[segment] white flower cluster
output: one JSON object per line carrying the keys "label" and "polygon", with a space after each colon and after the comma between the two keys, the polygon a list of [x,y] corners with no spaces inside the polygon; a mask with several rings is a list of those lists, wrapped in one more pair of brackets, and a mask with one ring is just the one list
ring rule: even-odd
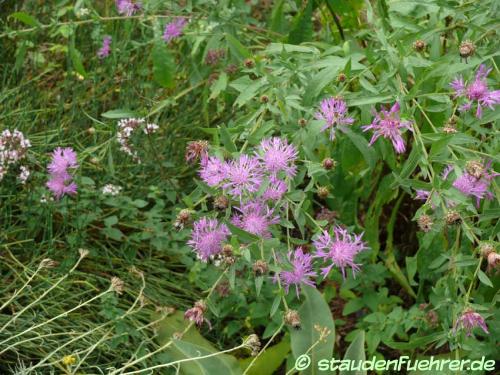
{"label": "white flower cluster", "polygon": [[140,162],[140,158],[138,156],[137,151],[134,150],[131,140],[132,135],[139,129],[143,129],[144,134],[148,135],[156,132],[159,126],[153,123],[146,123],[144,118],[130,118],[126,119],[123,119],[118,122],[118,126],[117,139],[121,146],[121,150],[127,154],[134,158],[135,161]]}
{"label": "white flower cluster", "polygon": [[[32,146],[31,145],[30,141],[24,137],[23,133],[16,129],[12,132],[6,128],[0,135],[0,182],[11,167],[16,164],[25,159],[28,148]],[[29,177],[30,173],[27,167],[21,165],[20,170],[19,179],[24,184]]]}
{"label": "white flower cluster", "polygon": [[122,188],[123,187],[111,184],[106,184],[102,189],[102,194],[107,195],[115,196],[119,194],[121,192]]}

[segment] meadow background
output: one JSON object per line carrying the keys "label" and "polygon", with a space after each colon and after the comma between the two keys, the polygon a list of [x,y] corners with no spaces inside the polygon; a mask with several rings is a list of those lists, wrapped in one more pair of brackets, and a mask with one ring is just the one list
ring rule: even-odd
{"label": "meadow background", "polygon": [[[31,144],[16,162],[2,164],[0,186],[0,374],[209,374],[291,374],[297,357],[307,352],[315,362],[318,358],[429,358],[499,359],[499,187],[495,179],[499,164],[498,22],[500,5],[497,1],[427,0],[285,0],[85,1],[0,1],[0,132],[19,130]],[[286,191],[269,209],[280,217],[259,233],[231,222],[243,203],[219,186],[207,184],[198,174],[207,155],[228,161],[257,152],[263,139],[277,137],[295,146],[294,173],[285,177]],[[315,253],[319,235],[339,227],[361,236],[366,247],[345,264],[333,257],[334,269],[323,278],[317,257],[309,269],[317,276],[309,278],[297,271],[297,247],[302,247],[305,259]],[[202,262],[187,242],[193,237],[193,225],[206,216],[230,226],[216,259]],[[71,147],[77,154],[78,167],[71,170],[78,192],[57,197],[47,187],[51,157],[57,147]],[[405,149],[398,152],[383,134],[371,145],[372,130],[360,127],[372,123],[374,111],[389,110],[397,101],[402,120],[412,124],[402,134]],[[119,120],[139,117],[159,127],[152,133],[139,131],[129,141],[136,158],[121,149]],[[329,123],[318,115],[323,99],[343,100],[353,124]],[[473,86],[482,63],[489,72]],[[164,31],[177,22],[184,23],[175,34]],[[299,280],[284,279],[285,271],[299,273]],[[463,91],[449,83],[463,76]]]}

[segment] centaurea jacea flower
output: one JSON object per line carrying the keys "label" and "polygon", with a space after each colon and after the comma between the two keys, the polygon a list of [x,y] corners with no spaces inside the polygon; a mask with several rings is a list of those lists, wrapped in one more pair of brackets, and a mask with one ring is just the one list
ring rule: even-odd
{"label": "centaurea jacea flower", "polygon": [[331,261],[332,263],[322,269],[322,274],[325,278],[334,266],[339,267],[344,278],[346,277],[346,268],[351,267],[354,276],[355,271],[359,271],[359,265],[355,263],[354,259],[357,254],[367,248],[366,244],[361,239],[363,234],[358,235],[354,234],[354,235],[349,234],[347,230],[335,225],[333,231],[334,237],[331,236],[329,232],[325,231],[315,240],[313,242],[317,250],[315,257],[324,259],[322,261]]}
{"label": "centaurea jacea flower", "polygon": [[62,148],[58,147],[53,151],[52,160],[48,167],[50,178],[46,185],[52,192],[55,198],[58,199],[67,194],[72,195],[76,194],[77,189],[77,185],[73,182],[73,178],[68,169],[78,168],[76,152],[71,148]]}
{"label": "centaurea jacea flower", "polygon": [[490,200],[493,199],[493,194],[488,190],[493,179],[500,174],[492,170],[491,169],[491,162],[488,162],[484,167],[484,169],[481,175],[471,174],[471,171],[466,171],[454,181],[453,186],[466,196],[474,196],[476,199],[476,205],[479,206],[480,200],[485,198]]}
{"label": "centaurea jacea flower", "polygon": [[203,217],[194,223],[191,238],[188,243],[197,254],[198,258],[205,262],[206,262],[222,251],[223,244],[226,240],[230,233],[230,232],[226,225],[220,223],[215,219]]}
{"label": "centaurea jacea flower", "polygon": [[294,176],[296,172],[296,167],[294,164],[298,154],[296,147],[292,144],[288,144],[287,140],[276,137],[262,140],[259,146],[259,150],[257,156],[262,163],[264,169],[275,177],[280,171],[284,171],[289,176]]}
{"label": "centaurea jacea flower", "polygon": [[241,213],[233,217],[232,222],[234,225],[250,233],[266,238],[270,238],[271,234],[269,230],[270,225],[279,223],[279,216],[275,215],[273,209],[270,209],[267,205],[260,201],[249,201],[251,202],[243,203],[237,210]]}
{"label": "centaurea jacea flower", "polygon": [[111,51],[111,47],[112,37],[108,35],[103,38],[102,46],[97,53],[98,57],[102,59],[108,57]]}
{"label": "centaurea jacea flower", "polygon": [[466,336],[472,336],[472,331],[475,327],[479,327],[487,334],[489,334],[488,328],[483,317],[471,309],[466,309],[462,314],[457,320],[453,328],[453,333],[456,334],[457,330],[461,328],[466,331]]}
{"label": "centaurea jacea flower", "polygon": [[184,28],[187,22],[188,21],[184,18],[180,17],[165,25],[165,27],[163,35],[163,39],[168,43],[172,40],[177,38],[181,36]]}
{"label": "centaurea jacea flower", "polygon": [[321,132],[329,128],[330,128],[330,140],[334,140],[335,136],[336,128],[339,127],[340,128],[345,125],[351,125],[354,121],[353,117],[348,117],[348,110],[347,105],[345,101],[341,99],[333,97],[325,99],[321,102],[319,111],[314,114],[316,119],[325,121],[325,125],[322,127]]}
{"label": "centaurea jacea flower", "polygon": [[118,13],[129,17],[133,15],[142,8],[142,7],[141,3],[137,3],[132,1],[133,0],[116,0],[116,5]]}
{"label": "centaurea jacea flower", "polygon": [[242,196],[248,193],[254,193],[259,190],[263,177],[263,172],[259,160],[255,157],[251,157],[243,153],[237,160],[233,160],[227,164],[226,172],[227,182],[223,186],[231,196],[242,198]]}
{"label": "centaurea jacea flower", "polygon": [[288,294],[290,286],[295,286],[297,296],[299,299],[300,285],[303,284],[315,287],[315,282],[310,279],[316,277],[316,273],[313,271],[312,266],[313,257],[309,254],[305,254],[302,248],[298,247],[295,251],[290,251],[287,256],[288,260],[292,267],[292,270],[283,270],[277,275],[282,283],[286,293]]}
{"label": "centaurea jacea flower", "polygon": [[401,133],[402,129],[407,129],[413,132],[412,123],[409,121],[404,121],[400,119],[400,107],[397,101],[388,111],[384,109],[379,112],[373,111],[374,117],[371,124],[362,126],[363,131],[373,130],[373,134],[369,144],[372,145],[381,136],[387,139],[390,139],[397,153],[405,153],[405,143]]}

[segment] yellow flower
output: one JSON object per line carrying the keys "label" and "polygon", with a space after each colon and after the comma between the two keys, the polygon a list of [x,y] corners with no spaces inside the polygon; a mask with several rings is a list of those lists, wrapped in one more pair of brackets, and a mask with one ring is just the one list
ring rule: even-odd
{"label": "yellow flower", "polygon": [[76,362],[76,357],[73,355],[66,355],[68,356],[64,356],[62,360],[63,364],[68,366],[70,365],[74,365]]}

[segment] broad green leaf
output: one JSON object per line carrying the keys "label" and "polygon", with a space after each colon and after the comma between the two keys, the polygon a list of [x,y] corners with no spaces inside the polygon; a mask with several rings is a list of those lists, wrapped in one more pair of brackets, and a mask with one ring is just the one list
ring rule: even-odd
{"label": "broad green leaf", "polygon": [[226,73],[222,72],[219,76],[216,82],[210,87],[211,93],[209,99],[210,100],[217,98],[221,92],[222,92],[226,89],[228,81],[228,77]]}
{"label": "broad green leaf", "polygon": [[223,125],[219,127],[219,131],[220,137],[227,151],[231,152],[232,153],[237,151],[236,147],[234,143],[231,138],[231,136],[228,131],[226,127]]}
{"label": "broad green leaf", "polygon": [[230,49],[233,54],[234,55],[241,60],[246,59],[251,57],[252,55],[249,50],[244,47],[239,40],[234,37],[233,35],[226,33],[225,36],[227,42],[228,42]]}
{"label": "broad green leaf", "polygon": [[138,117],[136,113],[130,110],[124,109],[115,109],[117,110],[112,110],[102,113],[101,116],[105,118],[112,119],[116,119],[129,118]]}
{"label": "broad green leaf", "polygon": [[168,49],[168,47],[163,43],[156,43],[152,49],[153,75],[154,80],[160,85],[165,88],[173,88],[175,85],[175,75],[176,67],[173,55]]}
{"label": "broad green leaf", "polygon": [[68,51],[74,70],[82,76],[85,77],[87,74],[84,67],[82,60],[82,56],[81,54],[71,42]]}
{"label": "broad green leaf", "polygon": [[288,41],[291,44],[299,44],[305,41],[311,41],[313,32],[312,23],[312,16],[314,0],[307,0],[307,4],[305,6],[295,17],[293,21],[292,27],[289,34]]}
{"label": "broad green leaf", "polygon": [[363,156],[367,164],[370,168],[374,168],[377,160],[377,155],[373,148],[369,146],[369,145],[366,139],[360,135],[355,133],[351,130],[345,127],[344,132],[354,145],[360,152]]}
{"label": "broad green leaf", "polygon": [[[365,346],[365,331],[359,331],[347,349],[344,356],[344,360],[349,360],[357,362],[366,360],[364,345]],[[359,370],[351,371],[341,370],[338,375],[366,375],[368,371],[364,370]]]}
{"label": "broad green leaf", "polygon": [[[294,330],[290,331],[292,350],[295,360],[307,352],[311,360],[312,365],[300,374],[321,374],[330,372],[319,372],[318,368],[313,364],[317,364],[320,359],[328,359],[332,357],[335,338],[335,328],[332,314],[328,305],[319,291],[312,287],[305,285],[302,288],[301,299],[305,297],[305,299],[298,311],[301,318],[301,330]],[[330,332],[319,342],[320,334],[319,330],[325,329]],[[310,350],[313,345],[317,345],[311,350]]]}
{"label": "broad green leaf", "polygon": [[35,27],[40,25],[40,23],[34,17],[29,14],[25,12],[17,12],[10,14],[10,17],[14,18],[20,21],[29,26]]}

